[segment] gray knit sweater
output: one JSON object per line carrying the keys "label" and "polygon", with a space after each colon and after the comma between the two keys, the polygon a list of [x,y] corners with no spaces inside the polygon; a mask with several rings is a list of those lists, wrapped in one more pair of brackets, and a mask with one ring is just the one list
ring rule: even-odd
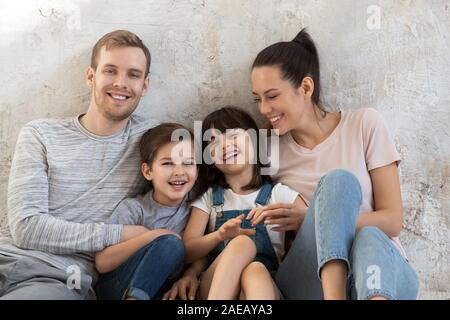
{"label": "gray knit sweater", "polygon": [[141,136],[148,129],[157,125],[156,121],[133,115],[124,130],[111,136],[97,136],[87,131],[79,122],[79,117],[60,120],[45,119],[33,121],[25,125],[20,131],[11,168],[8,187],[8,219],[9,231],[0,236],[0,254],[15,256],[27,256],[42,260],[57,268],[64,270],[75,264],[90,275],[95,275],[93,261],[94,253],[120,241],[122,225],[104,223],[123,198],[135,196],[141,189],[144,181],[140,173],[140,161],[138,145]]}

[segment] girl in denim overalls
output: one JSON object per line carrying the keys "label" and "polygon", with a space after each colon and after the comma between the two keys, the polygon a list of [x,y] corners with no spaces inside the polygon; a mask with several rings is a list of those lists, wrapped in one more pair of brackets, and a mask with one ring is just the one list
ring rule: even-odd
{"label": "girl in denim overalls", "polygon": [[[268,175],[261,175],[262,166],[259,160],[255,161],[258,142],[258,127],[250,115],[240,109],[232,107],[225,107],[208,115],[203,122],[202,135],[205,140],[203,156],[204,163],[200,170],[197,189],[197,200],[192,203],[192,211],[183,238],[186,248],[186,260],[200,265],[202,260],[209,265],[201,278],[199,294],[200,299],[277,299],[281,296],[272,279],[284,254],[284,233],[281,226],[270,229],[264,223],[276,224],[276,221],[264,221],[260,215],[261,208],[272,203],[284,203],[294,210],[304,210],[305,204],[296,192],[281,184],[273,184]],[[251,141],[251,129],[256,134]],[[263,221],[256,225],[254,221]]]}

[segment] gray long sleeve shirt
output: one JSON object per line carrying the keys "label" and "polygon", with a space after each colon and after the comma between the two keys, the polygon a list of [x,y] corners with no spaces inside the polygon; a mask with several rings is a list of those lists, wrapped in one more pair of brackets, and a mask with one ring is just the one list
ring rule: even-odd
{"label": "gray long sleeve shirt", "polygon": [[133,114],[124,130],[112,136],[97,136],[87,131],[79,122],[79,117],[60,120],[36,120],[24,125],[19,135],[11,168],[8,187],[8,218],[9,232],[0,236],[0,254],[15,256],[27,256],[42,260],[62,270],[67,270],[68,266],[77,265],[90,275],[95,277],[93,258],[95,252],[120,241],[123,226],[118,224],[105,224],[115,208],[123,198],[135,196],[141,189],[144,181],[140,172],[139,140],[146,130],[158,124],[155,120],[148,120]]}

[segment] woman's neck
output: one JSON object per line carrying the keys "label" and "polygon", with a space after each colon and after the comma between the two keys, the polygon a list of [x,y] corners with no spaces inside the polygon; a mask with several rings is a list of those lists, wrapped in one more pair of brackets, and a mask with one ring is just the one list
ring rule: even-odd
{"label": "woman's neck", "polygon": [[225,179],[227,183],[235,194],[245,195],[253,192],[256,190],[243,190],[243,186],[244,187],[250,183],[253,177],[253,165],[248,165],[241,171],[237,173],[226,175],[225,174]]}
{"label": "woman's neck", "polygon": [[312,149],[326,139],[334,130],[338,125],[342,116],[339,112],[331,113],[327,113],[322,117],[322,111],[317,108],[311,108],[309,112],[305,114],[300,121],[297,127],[290,132],[292,136],[297,143],[305,148]]}

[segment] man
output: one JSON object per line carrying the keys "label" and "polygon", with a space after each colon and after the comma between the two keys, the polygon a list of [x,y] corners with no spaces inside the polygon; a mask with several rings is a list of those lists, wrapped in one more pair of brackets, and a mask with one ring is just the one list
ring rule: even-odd
{"label": "man", "polygon": [[93,257],[94,253],[106,247],[129,239],[147,231],[144,227],[103,223],[122,199],[136,195],[144,184],[139,170],[140,164],[138,145],[143,133],[158,123],[153,120],[144,120],[133,114],[142,96],[147,93],[149,86],[149,71],[151,59],[149,50],[136,35],[127,31],[119,30],[107,34],[100,39],[94,47],[86,78],[92,94],[88,111],[78,117],[60,120],[49,119],[32,121],[23,127],[19,135],[10,174],[8,189],[8,211],[9,233],[0,237],[0,299],[94,299],[95,294],[92,288],[96,279]]}

